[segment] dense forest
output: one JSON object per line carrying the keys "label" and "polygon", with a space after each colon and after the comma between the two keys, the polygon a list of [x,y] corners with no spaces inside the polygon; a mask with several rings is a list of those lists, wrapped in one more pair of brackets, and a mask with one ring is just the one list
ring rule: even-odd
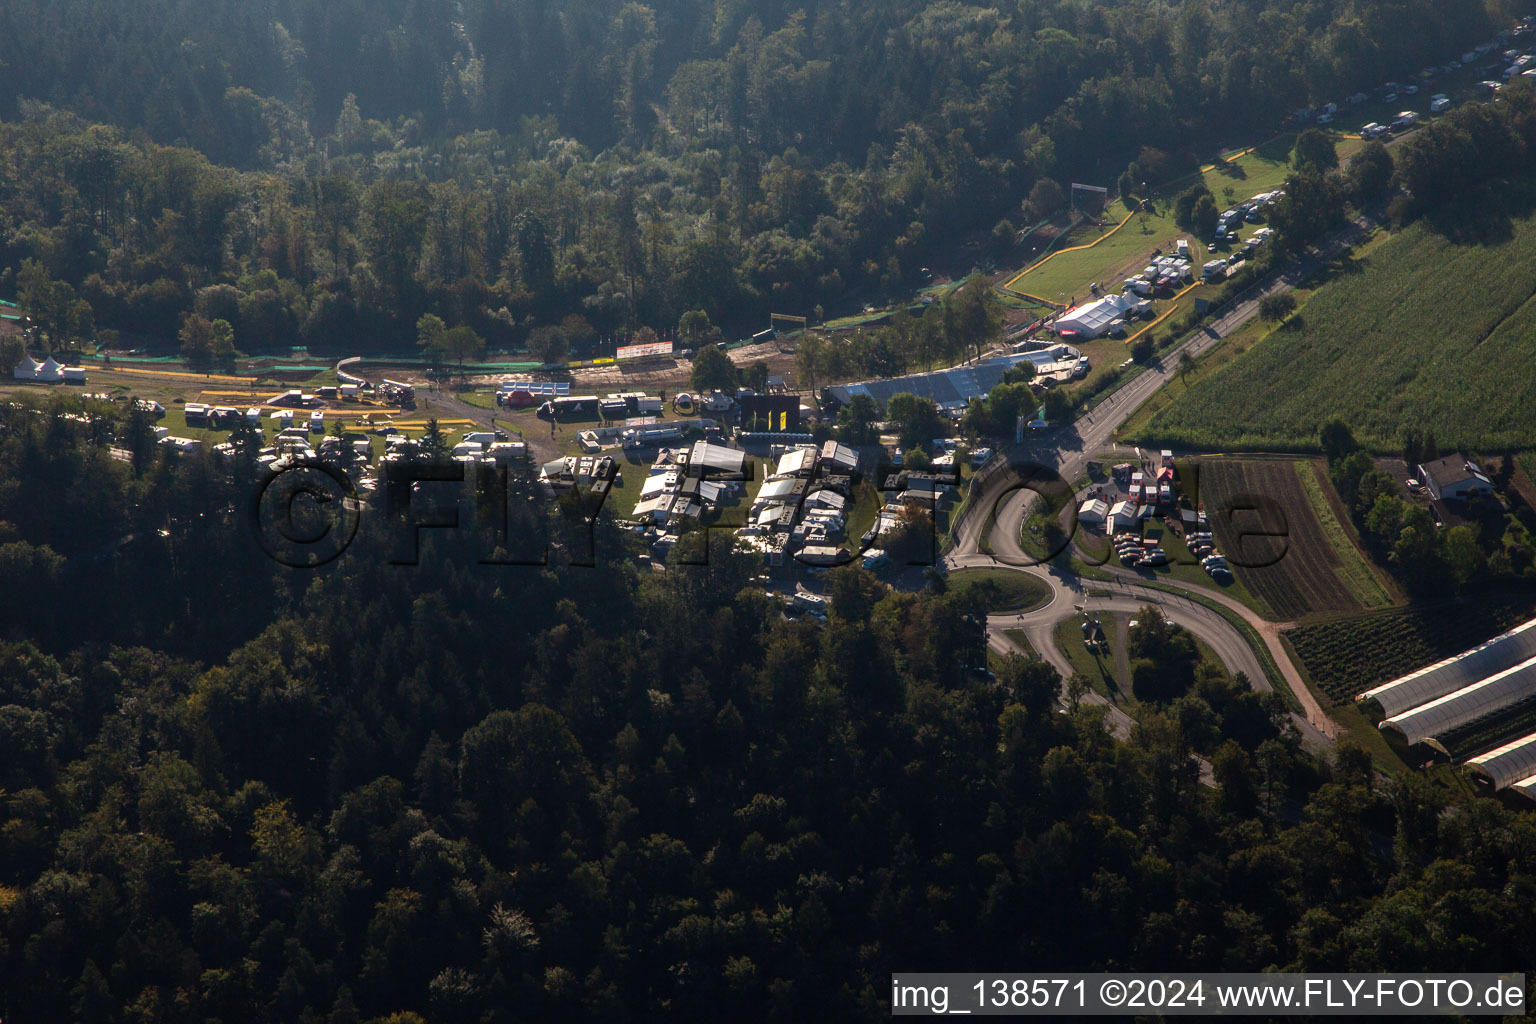
{"label": "dense forest", "polygon": [[[750,581],[754,564],[716,543],[704,565],[637,575],[617,531],[599,521],[593,569],[574,564],[569,510],[511,501],[519,532],[556,541],[548,567],[478,565],[477,547],[430,530],[414,567],[385,558],[391,521],[370,505],[356,547],[324,570],[287,570],[261,557],[242,518],[243,494],[199,457],[169,465],[142,437],[143,419],[75,398],[0,409],[0,560],[6,580],[0,665],[0,1013],[7,1019],[147,1022],[270,1021],[753,1020],[884,1019],[890,971],[987,969],[1478,970],[1524,964],[1535,954],[1536,819],[1487,799],[1454,805],[1416,775],[1387,782],[1347,741],[1325,762],[1302,752],[1280,701],[1195,660],[1193,641],[1149,610],[1133,642],[1143,714],[1131,737],[1117,740],[1093,704],[1061,706],[1052,669],[1014,657],[987,676],[979,592],[890,592],[857,567],[835,572],[829,620],[791,619]],[[107,457],[108,442],[129,447],[130,462]]]}
{"label": "dense forest", "polygon": [[423,313],[473,328],[496,348],[524,346],[535,328],[570,323],[578,339],[675,326],[683,312],[700,309],[736,333],[761,324],[772,309],[810,315],[904,295],[947,252],[962,271],[1042,215],[1040,180],[1114,182],[1134,164],[1147,179],[1225,144],[1252,143],[1301,104],[1338,98],[1461,49],[1535,6],[1529,0],[1257,3],[1035,0],[993,8],[957,4],[593,3],[562,6],[489,2],[201,3],[15,2],[0,11],[0,157],[1,265],[32,259],[90,307],[72,335],[104,330],[171,344],[189,310],[231,323],[241,351],[409,349]]}
{"label": "dense forest", "polygon": [[[459,493],[466,527],[412,534],[382,501],[364,506],[356,544],[323,568],[289,569],[263,554],[252,516],[253,445],[241,440],[231,465],[166,455],[141,411],[67,392],[0,403],[0,1019],[139,1023],[883,1020],[893,970],[1508,970],[1536,958],[1536,817],[1491,799],[1455,800],[1423,774],[1386,777],[1348,740],[1321,756],[1305,750],[1282,701],[1204,659],[1192,637],[1147,608],[1129,639],[1140,709],[1127,733],[1041,661],[988,654],[983,588],[891,589],[855,566],[828,574],[828,617],[791,616],[754,582],[761,565],[703,530],[684,535],[668,572],[638,571],[634,535],[519,481]],[[905,294],[943,251],[981,260],[1049,211],[1043,180],[1113,182],[1262,134],[1294,107],[1368,87],[1483,39],[1536,1],[1026,0],[1003,8],[941,3],[588,3],[10,0],[0,13],[0,298],[22,298],[51,348],[115,341],[173,348],[192,325],[255,352],[384,352],[467,327],[496,346],[571,343],[647,328],[758,325],[769,310],[811,313]],[[1421,205],[1466,173],[1507,174],[1531,152],[1533,109],[1516,91],[1504,114],[1459,114],[1376,164],[1307,172],[1280,221],[1297,243],[1397,179]],[[998,326],[980,277],[949,301],[837,352],[807,346],[802,367],[813,379],[960,357]],[[867,442],[878,414],[924,440],[935,409],[908,400],[849,405],[838,429]],[[1016,378],[971,412],[967,429],[1014,420],[1029,388]]]}

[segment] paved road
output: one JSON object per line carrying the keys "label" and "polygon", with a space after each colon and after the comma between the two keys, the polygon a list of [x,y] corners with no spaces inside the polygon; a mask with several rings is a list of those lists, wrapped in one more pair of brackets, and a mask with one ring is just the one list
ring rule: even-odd
{"label": "paved road", "polygon": [[[948,568],[999,566],[1029,572],[1047,581],[1053,589],[1053,602],[1031,614],[989,617],[989,642],[1000,650],[1013,648],[1001,630],[1021,627],[1044,658],[1068,676],[1071,667],[1055,646],[1053,632],[1058,623],[1076,614],[1085,603],[1105,610],[1126,611],[1152,604],[1209,645],[1231,672],[1243,672],[1258,690],[1271,686],[1245,636],[1220,614],[1190,598],[1147,587],[1138,573],[1106,565],[1113,582],[1092,582],[1092,589],[1110,591],[1110,597],[1088,599],[1080,578],[1055,566],[1041,567],[1020,545],[1022,523],[1037,492],[1018,488],[1018,476],[1002,472],[991,479],[984,493],[973,495],[970,502],[981,510],[996,502],[996,515],[974,514],[963,523],[944,562]],[[1263,297],[1291,290],[1369,234],[1375,221],[1363,216],[1336,232],[1322,246],[1260,282],[1216,321],[1172,348],[1159,360],[1072,424],[1033,435],[1008,457],[1015,467],[1048,467],[1069,485],[1085,475],[1087,462],[1101,453],[1135,454],[1137,450],[1114,444],[1114,432],[1153,394],[1173,376],[1182,351],[1197,357],[1256,317]],[[1245,620],[1258,634],[1305,713],[1292,716],[1309,747],[1322,746],[1343,732],[1308,690],[1279,639],[1283,625],[1266,621],[1240,602],[1217,591],[1200,588],[1200,596],[1221,604]],[[991,555],[982,553],[982,531],[986,530]]]}
{"label": "paved road", "polygon": [[[1082,703],[1103,706],[1106,712],[1105,722],[1111,733],[1123,740],[1130,740],[1137,722],[1117,705],[1100,693],[1090,690],[1082,695]],[[1026,656],[1030,653],[1022,648],[1004,631],[1020,627],[1012,614],[988,617],[988,647],[1002,654],[1016,654]],[[1051,643],[1041,646],[1033,633],[1026,628],[1031,643],[1037,650],[1049,652],[1046,659],[1064,675],[1070,675],[1070,669],[1058,650]],[[1207,759],[1198,755],[1192,755],[1197,763],[1200,783],[1213,788],[1216,784],[1212,767]]]}
{"label": "paved road", "polygon": [[[1230,673],[1243,673],[1255,689],[1264,692],[1273,690],[1269,678],[1246,637],[1217,611],[1190,598],[1150,587],[1140,580],[1087,581],[1052,566],[1011,567],[1046,581],[1052,587],[1052,600],[1043,607],[1024,613],[1002,613],[988,616],[988,645],[999,651],[1017,650],[1004,630],[1022,630],[1036,651],[1066,679],[1074,672],[1068,660],[1055,644],[1055,631],[1059,624],[1084,612],[1134,612],[1153,604],[1170,620],[1182,626],[1208,645]],[[1318,727],[1308,716],[1292,713],[1291,718],[1309,749],[1323,750],[1337,733]],[[953,568],[991,567],[995,564],[989,555],[973,554],[957,557],[950,563]]]}

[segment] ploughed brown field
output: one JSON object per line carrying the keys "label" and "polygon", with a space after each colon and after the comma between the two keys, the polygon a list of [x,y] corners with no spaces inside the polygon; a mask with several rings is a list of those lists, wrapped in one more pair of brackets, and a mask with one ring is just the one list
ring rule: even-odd
{"label": "ploughed brown field", "polygon": [[1291,460],[1201,460],[1198,464],[1199,501],[1204,502],[1219,550],[1225,555],[1236,576],[1279,619],[1289,621],[1316,614],[1358,611],[1364,608],[1341,577],[1338,555],[1328,541]]}

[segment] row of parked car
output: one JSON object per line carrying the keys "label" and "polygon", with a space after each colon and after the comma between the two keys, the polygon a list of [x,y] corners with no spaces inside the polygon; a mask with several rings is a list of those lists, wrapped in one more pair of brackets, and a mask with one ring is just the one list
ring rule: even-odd
{"label": "row of parked car", "polygon": [[1117,555],[1124,566],[1131,567],[1139,566],[1152,567],[1167,565],[1168,556],[1155,539],[1142,539],[1137,533],[1123,533],[1115,536],[1114,541]]}
{"label": "row of parked car", "polygon": [[[1155,539],[1142,539],[1137,533],[1126,532],[1117,535],[1113,538],[1116,554],[1124,567],[1156,567],[1168,564],[1168,555]],[[1213,535],[1207,531],[1196,531],[1187,534],[1186,543],[1191,553],[1199,559],[1203,570],[1215,580],[1221,582],[1229,581],[1232,575],[1226,559],[1216,550]]]}
{"label": "row of parked car", "polygon": [[1235,207],[1222,212],[1219,216],[1217,225],[1211,245],[1231,244],[1237,242],[1239,231],[1244,223],[1253,224],[1262,222],[1265,218],[1265,211],[1284,195],[1284,189],[1278,189],[1257,195]]}
{"label": "row of parked car", "polygon": [[[1426,67],[1403,82],[1387,81],[1379,87],[1381,102],[1393,103],[1401,96],[1416,96],[1439,76],[1454,73],[1484,60],[1495,60],[1501,57],[1508,65],[1501,76],[1507,80],[1521,73],[1536,76],[1536,55],[1523,53],[1518,49],[1499,49],[1511,41],[1536,31],[1536,17],[1527,17],[1513,29],[1502,31],[1491,40],[1481,44],[1443,65]],[[1360,106],[1370,99],[1366,92],[1358,92],[1348,97],[1344,104],[1328,103],[1316,109],[1308,108],[1296,112],[1295,120],[1302,123],[1311,121],[1321,125],[1331,124],[1342,113],[1344,106]],[[1452,106],[1452,100],[1443,93],[1431,96],[1430,113],[1439,113]],[[1383,126],[1373,124],[1365,127],[1376,129],[1372,134],[1361,133],[1363,138],[1379,138],[1389,133]],[[1480,84],[1495,92],[1501,88],[1501,82],[1489,81]]]}
{"label": "row of parked car", "polygon": [[[1268,242],[1273,237],[1273,229],[1266,227],[1258,229],[1242,246],[1240,250],[1228,258],[1216,258],[1203,265],[1201,277],[1205,281],[1213,281],[1223,279],[1229,271],[1243,262],[1243,258],[1251,255],[1262,245]],[[1229,241],[1236,241],[1235,233],[1227,237]]]}
{"label": "row of parked car", "polygon": [[1213,534],[1208,531],[1195,530],[1189,533],[1186,538],[1186,543],[1193,555],[1198,558],[1204,571],[1219,582],[1230,579],[1232,574],[1225,558],[1216,549]]}
{"label": "row of parked car", "polygon": [[[1413,111],[1402,111],[1388,124],[1373,122],[1363,125],[1359,132],[1359,137],[1367,141],[1388,136],[1394,131],[1406,129],[1418,123],[1419,115]],[[1431,111],[1439,112],[1450,106],[1450,99],[1443,94],[1436,94],[1431,103]]]}

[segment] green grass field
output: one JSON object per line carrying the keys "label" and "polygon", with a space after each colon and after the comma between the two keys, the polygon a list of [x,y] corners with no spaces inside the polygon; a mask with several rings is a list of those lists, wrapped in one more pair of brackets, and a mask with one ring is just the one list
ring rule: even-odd
{"label": "green grass field", "polygon": [[[1075,672],[1084,676],[1094,691],[1116,703],[1131,698],[1128,688],[1122,690],[1116,675],[1116,661],[1112,646],[1108,650],[1099,649],[1102,653],[1091,652],[1084,644],[1081,629],[1083,618],[1080,614],[1057,625],[1053,638]],[[1106,636],[1113,645],[1115,632],[1106,618],[1105,624]]]}
{"label": "green grass field", "polygon": [[498,408],[495,401],[495,392],[487,390],[485,391],[466,391],[458,392],[456,397],[466,404],[489,410]]}
{"label": "green grass field", "polygon": [[1117,432],[1121,438],[1138,437],[1159,411],[1175,401],[1187,391],[1245,352],[1269,331],[1270,326],[1254,318],[1238,330],[1223,338],[1201,356],[1186,375],[1176,375],[1150,396],[1126,421]]}
{"label": "green grass field", "polygon": [[1004,631],[1005,635],[1023,652],[1028,656],[1034,658],[1039,658],[1039,654],[1035,649],[1024,629],[1010,629]]}
{"label": "green grass field", "polygon": [[[1205,247],[1193,234],[1180,230],[1172,219],[1172,199],[1198,179],[1203,181],[1222,209],[1281,186],[1291,170],[1289,159],[1295,136],[1284,134],[1237,158],[1216,163],[1159,186],[1153,214],[1137,214],[1121,229],[1090,248],[1063,251],[1009,284],[1009,289],[1058,303],[1088,296],[1090,282],[1107,282],[1114,287],[1124,275],[1115,273],[1150,256],[1154,248],[1168,249],[1181,236],[1191,241],[1192,257],[1198,266],[1206,257]],[[1090,244],[1102,234],[1091,222],[1083,224],[1062,245],[1063,250]],[[1106,226],[1112,226],[1125,216],[1125,206],[1115,202],[1106,212]],[[1335,146],[1342,158],[1358,147],[1358,140],[1340,136]],[[1255,229],[1251,225],[1242,233],[1244,238]]]}
{"label": "green grass field", "polygon": [[1014,570],[981,568],[958,570],[949,574],[947,581],[950,592],[966,593],[974,589],[980,593],[989,611],[1027,611],[1047,603],[1052,595],[1048,585],[1031,574]]}
{"label": "green grass field", "polygon": [[1475,195],[1379,244],[1332,275],[1283,329],[1274,331],[1240,359],[1198,383],[1156,415],[1140,436],[1146,442],[1209,449],[1305,449],[1315,446],[1318,425],[1330,416],[1343,417],[1363,443],[1382,451],[1394,450],[1405,427],[1433,430],[1441,449],[1527,450],[1536,444],[1536,311],[1536,191],[1529,185]]}
{"label": "green grass field", "polygon": [[[1296,140],[1293,135],[1286,134],[1267,141],[1241,157],[1211,164],[1199,176],[1216,199],[1218,206],[1225,207],[1280,187],[1291,172],[1290,154]],[[1190,186],[1192,177],[1166,186],[1160,191],[1168,198]]]}
{"label": "green grass field", "polygon": [[[1174,224],[1170,204],[1155,203],[1155,214],[1135,214],[1124,226],[1090,248],[1061,252],[1010,284],[1010,290],[1030,294],[1049,301],[1068,303],[1075,297],[1081,301],[1089,296],[1089,284],[1098,281],[1115,292],[1123,275],[1112,277],[1114,271],[1133,262],[1144,264],[1154,248],[1169,249],[1179,237],[1188,238],[1199,257],[1205,250],[1190,233],[1184,232]],[[1103,235],[1126,214],[1123,206],[1115,203],[1106,213],[1106,231],[1102,233],[1090,223],[1085,222],[1066,242],[1064,248],[1087,245]]]}

